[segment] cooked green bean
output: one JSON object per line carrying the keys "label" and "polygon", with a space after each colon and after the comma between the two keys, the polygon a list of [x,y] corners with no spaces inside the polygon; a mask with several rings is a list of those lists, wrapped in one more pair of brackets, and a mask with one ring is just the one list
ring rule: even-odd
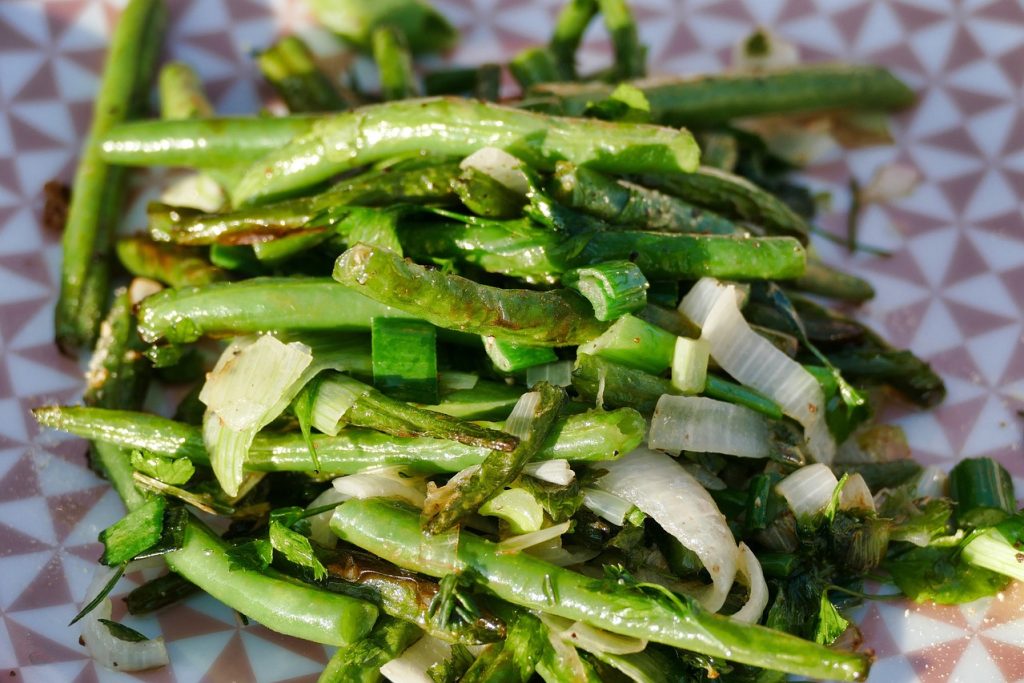
{"label": "cooked green bean", "polygon": [[[649,101],[653,120],[668,125],[709,126],[744,117],[811,112],[838,109],[892,110],[908,107],[915,102],[914,92],[885,69],[879,67],[824,64],[802,66],[771,72],[753,74],[738,73],[682,78],[660,78],[636,83]],[[598,83],[574,84],[565,83],[539,86],[535,94],[557,99],[557,112],[567,115],[581,115],[589,103],[606,98],[615,87]]]}
{"label": "cooked green bean", "polygon": [[107,132],[119,123],[137,114],[144,108],[148,86],[158,53],[166,16],[166,8],[162,0],[132,0],[125,9],[113,34],[104,74],[94,106],[93,120],[76,173],[62,241],[63,258],[55,321],[57,342],[65,351],[92,343],[107,304],[110,253],[124,198],[124,171],[110,167],[102,157],[100,143]]}
{"label": "cooked green bean", "polygon": [[500,147],[521,156],[540,168],[563,159],[618,173],[690,172],[696,169],[699,153],[692,136],[687,131],[642,124],[614,123],[582,119],[565,119],[477,101],[448,98],[425,98],[372,105],[326,118],[314,124],[311,130],[255,163],[234,190],[235,201],[241,204],[262,203],[299,192],[352,168],[402,154],[426,152],[464,156],[484,147]]}

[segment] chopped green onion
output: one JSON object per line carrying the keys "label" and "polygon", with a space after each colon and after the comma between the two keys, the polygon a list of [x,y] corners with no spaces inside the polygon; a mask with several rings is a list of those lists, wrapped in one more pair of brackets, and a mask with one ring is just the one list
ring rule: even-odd
{"label": "chopped green onion", "polygon": [[514,372],[540,365],[545,365],[556,361],[557,357],[552,349],[548,347],[529,346],[485,336],[483,339],[485,351],[497,369],[503,372]]}
{"label": "chopped green onion", "polygon": [[983,527],[996,525],[1015,512],[1016,506],[1012,478],[1003,466],[989,457],[964,459],[950,471],[950,496],[957,503],[956,514],[957,521],[962,525],[970,527]]}
{"label": "chopped green onion", "polygon": [[436,346],[436,326],[421,320],[399,318],[375,317],[372,321],[372,353],[374,386],[385,394],[397,399],[430,404],[437,403],[439,397]]}
{"label": "chopped green onion", "polygon": [[625,314],[639,311],[646,306],[649,283],[637,265],[628,260],[606,262],[571,270],[562,275],[562,284],[576,290],[588,300],[594,308],[596,318],[600,321],[612,321]]}
{"label": "chopped green onion", "polygon": [[99,562],[109,566],[119,565],[129,561],[158,542],[162,534],[165,505],[165,498],[155,496],[100,533],[99,539],[104,545],[104,551]]}
{"label": "chopped green onion", "polygon": [[698,394],[704,392],[707,378],[707,369],[710,356],[710,346],[706,340],[677,337],[672,363],[671,383],[681,394]]}
{"label": "chopped green onion", "polygon": [[596,356],[655,374],[659,374],[671,366],[675,345],[675,335],[628,314],[623,316],[597,338],[580,346],[577,353]]}

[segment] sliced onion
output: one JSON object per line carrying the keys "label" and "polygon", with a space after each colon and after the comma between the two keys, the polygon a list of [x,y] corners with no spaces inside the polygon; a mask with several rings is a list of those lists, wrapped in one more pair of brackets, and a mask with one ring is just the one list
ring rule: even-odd
{"label": "sliced onion", "polygon": [[[111,670],[131,672],[141,671],[165,666],[170,662],[163,637],[137,642],[124,641],[113,635],[100,619],[111,619],[112,605],[110,598],[104,598],[95,608],[81,619],[81,639],[94,661]],[[113,570],[105,571],[98,570],[87,592],[90,601],[109,582],[113,575]]]}
{"label": "sliced onion", "polygon": [[519,398],[505,423],[503,431],[523,440],[529,436],[537,410],[540,404],[541,396],[540,392],[527,392]]}
{"label": "sliced onion", "polygon": [[643,639],[615,634],[579,621],[577,621],[560,633],[561,637],[582,649],[592,653],[625,654],[630,654],[643,651],[647,645],[647,641]]}
{"label": "sliced onion", "polygon": [[747,602],[735,613],[731,615],[732,619],[748,623],[758,623],[768,603],[768,589],[759,560],[746,544],[741,542],[738,546],[738,562],[737,573],[742,582],[749,587],[749,596]]}
{"label": "sliced onion", "polygon": [[705,397],[689,396],[663,395],[657,403],[651,423],[648,443],[651,448],[676,453],[683,451],[710,452],[752,458],[766,458],[769,454],[770,429],[766,420],[761,414],[746,407]]}
{"label": "sliced onion", "polygon": [[225,205],[225,195],[219,184],[209,176],[203,173],[193,173],[173,181],[162,193],[159,200],[163,203],[174,206],[194,208],[210,213],[219,211]]}
{"label": "sliced onion", "polygon": [[601,518],[617,526],[624,526],[627,515],[636,507],[629,501],[621,497],[600,489],[586,488],[583,492],[583,506]]}
{"label": "sliced onion", "polygon": [[640,447],[616,461],[605,461],[599,466],[608,472],[596,483],[603,489],[629,501],[653,519],[684,546],[695,552],[712,578],[713,585],[699,594],[698,599],[709,611],[718,611],[723,605],[736,574],[737,547],[726,520],[707,491],[671,457]]}
{"label": "sliced onion", "polygon": [[526,371],[526,383],[530,388],[540,381],[546,381],[554,386],[566,387],[571,385],[572,362],[565,360],[529,367]]}
{"label": "sliced onion", "polygon": [[875,173],[866,187],[861,190],[860,197],[862,203],[888,203],[908,196],[913,193],[922,180],[922,175],[916,167],[903,163],[892,163],[880,167]]}
{"label": "sliced onion", "polygon": [[852,473],[848,477],[840,494],[839,508],[842,510],[864,510],[874,512],[876,508],[872,494],[861,473]]}
{"label": "sliced onion", "polygon": [[710,343],[712,356],[725,371],[742,384],[752,387],[776,401],[787,415],[798,421],[804,428],[806,442],[811,453],[819,462],[830,463],[834,457],[836,446],[825,422],[825,405],[823,392],[816,379],[799,364],[754,331],[743,317],[737,305],[735,291],[728,286],[719,290],[715,302],[703,320],[702,337]]}
{"label": "sliced onion", "polygon": [[151,279],[142,277],[134,277],[130,283],[128,289],[129,299],[133,305],[137,304],[146,298],[161,291],[164,287],[161,283]]}
{"label": "sliced onion", "polygon": [[[333,514],[333,510],[326,511],[309,517],[310,531],[310,538],[321,546],[328,548],[335,548],[338,538],[330,529],[330,521]],[[341,502],[352,497],[339,491],[331,486],[318,495],[306,508],[312,509]]]}
{"label": "sliced onion", "polygon": [[720,294],[730,286],[714,278],[704,277],[696,282],[680,302],[678,310],[699,327],[703,327],[705,322]]}
{"label": "sliced onion", "polygon": [[923,469],[918,478],[916,484],[916,497],[922,498],[926,497],[933,498],[938,498],[946,495],[948,476],[947,472],[935,465],[929,465]]}
{"label": "sliced onion", "polygon": [[433,683],[433,679],[428,674],[428,669],[432,666],[447,659],[451,656],[451,645],[441,640],[425,634],[418,641],[408,648],[398,657],[389,661],[380,667],[380,672],[393,683]]}
{"label": "sliced onion", "polygon": [[787,501],[796,518],[800,520],[817,514],[823,511],[829,504],[838,482],[832,471],[824,464],[817,463],[802,467],[791,474],[777,484],[776,489]]}
{"label": "sliced onion", "polygon": [[208,407],[203,419],[203,439],[210,456],[210,465],[223,490],[232,497],[237,495],[244,477],[244,460],[256,432],[280,414],[309,378],[306,373],[313,360],[310,347],[298,342],[285,344],[271,335],[262,335],[258,339],[244,338],[236,340],[222,354],[212,372],[208,376],[198,398]]}
{"label": "sliced onion", "polygon": [[537,531],[510,537],[498,543],[495,551],[499,554],[508,554],[517,553],[533,546],[542,544],[557,538],[568,532],[571,525],[570,520]]}
{"label": "sliced onion", "polygon": [[516,157],[501,149],[493,147],[485,147],[464,158],[460,164],[460,168],[465,169],[471,168],[480,171],[493,179],[508,189],[525,196],[529,191],[529,182],[522,168],[522,162]]}
{"label": "sliced onion", "polygon": [[538,479],[561,486],[566,486],[572,483],[575,478],[575,473],[571,468],[568,461],[564,459],[556,459],[544,461],[535,461],[526,464],[523,469],[523,473]]}
{"label": "sliced onion", "polygon": [[333,482],[334,489],[340,493],[349,497],[358,499],[377,498],[395,498],[403,500],[414,506],[422,508],[424,504],[426,496],[425,492],[416,486],[421,480],[417,478],[404,479],[396,472],[375,472],[373,473],[359,473],[336,478]]}

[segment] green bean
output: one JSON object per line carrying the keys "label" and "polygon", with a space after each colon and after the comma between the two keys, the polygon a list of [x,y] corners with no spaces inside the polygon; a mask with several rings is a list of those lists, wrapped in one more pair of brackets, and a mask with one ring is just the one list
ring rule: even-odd
{"label": "green bean", "polygon": [[320,384],[318,391],[324,391],[333,383],[355,399],[341,417],[342,422],[400,437],[426,437],[457,442],[462,444],[501,451],[513,451],[518,444],[518,439],[511,435],[443,414],[416,407],[403,401],[390,398],[375,388],[343,375],[327,376]]}
{"label": "green bean", "polygon": [[945,398],[946,390],[943,380],[928,363],[915,356],[911,351],[886,348],[865,347],[838,350],[827,354],[830,361],[852,382],[871,384],[883,383],[892,387],[907,399],[924,408],[935,407]]}
{"label": "green bean", "polygon": [[373,56],[378,66],[381,86],[381,94],[384,100],[398,100],[416,96],[418,90],[412,66],[412,60],[405,34],[393,25],[378,26],[371,35],[371,43]]}
{"label": "green bean", "polygon": [[436,509],[424,509],[424,528],[428,533],[435,534],[446,531],[476,511],[485,502],[513,481],[520,473],[525,465],[536,457],[553,426],[565,397],[564,390],[541,381],[531,390],[539,393],[539,401],[528,418],[528,432],[520,437],[517,447],[511,452],[492,451],[470,475],[448,486],[452,487]]}
{"label": "green bean", "polygon": [[292,113],[338,111],[346,108],[348,104],[324,73],[319,69],[309,48],[300,38],[290,35],[259,54],[256,61],[264,77],[281,97]]}
{"label": "green bean", "polygon": [[397,657],[420,637],[421,631],[415,625],[400,619],[385,616],[378,619],[372,631],[363,639],[337,650],[318,679],[318,683],[376,683],[382,679],[380,667]]}
{"label": "green bean", "polygon": [[106,67],[93,110],[93,119],[75,175],[72,194],[62,241],[63,257],[60,292],[55,313],[56,338],[60,347],[67,350],[92,343],[107,304],[109,273],[109,255],[124,199],[124,172],[109,167],[100,155],[100,139],[115,125],[141,111],[145,106],[147,90],[157,55],[167,9],[161,0],[132,0],[122,14],[112,37]]}
{"label": "green bean", "polygon": [[347,215],[342,207],[399,203],[444,202],[456,199],[453,183],[461,172],[457,163],[441,162],[428,166],[405,168],[400,167],[368,172],[340,181],[325,191],[309,197],[209,214],[196,210],[153,203],[148,206],[150,226],[154,239],[188,245],[253,243],[313,227],[333,227]]}
{"label": "green bean", "polygon": [[637,27],[630,10],[625,0],[596,0],[612,42],[614,61],[609,80],[616,82],[627,79],[642,77],[645,73],[646,49],[640,44]]}
{"label": "green bean", "polygon": [[696,168],[699,153],[692,136],[686,131],[648,125],[558,118],[478,101],[449,98],[426,98],[372,105],[323,119],[308,132],[257,162],[239,183],[234,193],[237,204],[262,203],[301,191],[348,169],[403,154],[421,152],[465,156],[485,146],[498,147],[512,152],[541,169],[563,159],[618,173],[690,172]]}
{"label": "green bean", "polygon": [[471,645],[496,641],[505,636],[505,623],[488,613],[481,613],[474,621],[450,620],[442,626],[439,620],[431,615],[430,608],[440,588],[437,582],[422,575],[407,571],[369,554],[347,548],[328,552],[324,563],[330,578],[328,589],[344,592],[372,591],[382,611],[391,616],[410,622],[434,637],[450,642]]}
{"label": "green bean", "polygon": [[119,239],[116,245],[116,252],[121,263],[131,274],[155,280],[172,287],[181,287],[205,285],[227,279],[227,273],[209,262],[198,249],[176,245],[156,243],[142,234]]}
{"label": "green bean", "polygon": [[444,538],[422,535],[417,513],[401,505],[377,499],[348,501],[337,508],[330,526],[342,539],[408,569],[436,576],[470,569],[490,592],[514,604],[586,623],[623,635],[642,638],[706,655],[809,677],[860,681],[866,676],[871,656],[835,650],[783,633],[708,613],[692,601],[653,594],[612,579],[594,579],[548,563],[525,553],[501,554],[495,544],[463,530],[456,545]]}
{"label": "green bean", "polygon": [[165,556],[169,568],[225,604],[277,632],[323,644],[342,646],[356,642],[369,632],[378,614],[377,608],[370,603],[343,595],[328,592],[289,578],[269,569],[261,572],[233,565],[221,540],[197,520],[192,519],[186,528],[183,547]]}
{"label": "green bean", "polygon": [[[652,119],[665,125],[708,126],[744,117],[803,113],[838,109],[883,110],[903,109],[914,103],[915,93],[888,71],[879,67],[824,64],[802,66],[771,72],[753,74],[737,73],[687,78],[666,78],[635,82],[650,103]],[[590,103],[607,98],[614,86],[597,83],[577,84],[546,84],[537,88],[535,94],[557,100],[556,112],[566,115],[581,115]]]}
{"label": "green bean", "polygon": [[241,163],[250,163],[264,156],[268,151],[282,147],[294,138],[308,132],[319,117],[315,115],[293,115],[285,117],[255,116],[223,117],[181,120],[153,120],[124,123],[112,127],[100,137],[100,158],[107,163],[132,166],[177,166],[208,169],[230,166]]}
{"label": "green bean", "polygon": [[543,47],[529,47],[518,53],[509,63],[509,69],[515,79],[524,90],[543,83],[554,82],[561,79],[562,74],[555,56],[550,50]]}
{"label": "green bean", "polygon": [[480,221],[468,225],[448,224],[426,226],[403,232],[403,245],[412,256],[456,258],[479,266],[488,271],[523,278],[531,282],[551,282],[568,269],[609,261],[632,260],[649,280],[697,279],[707,276],[729,279],[791,279],[804,273],[805,251],[797,240],[787,237],[752,238],[721,235],[702,235],[615,230],[583,233],[568,237],[517,221]]}
{"label": "green bean", "polygon": [[555,198],[567,205],[617,225],[631,226],[643,230],[671,232],[731,235],[742,232],[742,228],[714,212],[699,208],[676,197],[631,183],[613,178],[588,168],[580,168],[564,162],[557,164],[552,187]]}
{"label": "green bean", "polygon": [[363,293],[381,304],[412,312],[440,327],[540,346],[564,346],[582,343],[599,335],[606,325],[594,319],[587,301],[569,289],[540,292],[528,290],[508,290],[482,285],[458,276],[445,274],[406,262],[394,253],[364,245],[356,245],[340,256],[334,268],[334,278],[354,291]]}
{"label": "green bean", "polygon": [[874,297],[875,293],[873,286],[866,280],[826,264],[816,259],[808,259],[807,266],[805,273],[791,283],[796,289],[813,294],[852,303],[861,303]]}
{"label": "green bean", "polygon": [[228,336],[272,331],[312,332],[368,331],[373,316],[416,317],[390,306],[381,304],[331,280],[316,278],[253,278],[244,281],[216,283],[204,286],[165,290],[145,299],[140,305],[138,313],[140,335],[148,342],[189,343],[203,336]]}
{"label": "green bean", "polygon": [[[324,472],[336,475],[353,474],[377,467],[404,466],[423,472],[456,472],[482,462],[489,452],[485,449],[429,438],[397,438],[368,429],[346,428],[336,436],[314,435],[313,440]],[[210,461],[198,427],[141,412],[82,407],[45,406],[34,410],[33,414],[40,424],[82,437],[131,449],[140,449],[167,457],[187,457],[200,465]],[[641,415],[629,407],[611,411],[591,411],[558,419],[537,456],[539,460],[562,459],[573,461],[613,460],[638,446],[645,436],[646,424]],[[264,433],[257,435],[244,464],[249,471],[275,472],[280,471],[313,472],[315,467],[302,434],[295,433]]]}
{"label": "green bean", "polygon": [[159,76],[159,96],[162,119],[169,120],[200,118],[214,116],[214,110],[202,89],[202,84],[198,76],[191,67],[181,62],[171,62],[161,68]]}
{"label": "green bean", "polygon": [[726,217],[747,222],[760,227],[770,234],[792,235],[806,244],[810,229],[806,221],[776,197],[741,177],[711,167],[702,167],[694,173],[642,177],[642,184],[658,189],[692,203],[713,210]]}
{"label": "green bean", "polygon": [[549,48],[556,58],[562,80],[574,80],[576,76],[576,53],[588,26],[598,11],[597,0],[569,0],[563,7],[557,18],[554,30],[549,43]]}

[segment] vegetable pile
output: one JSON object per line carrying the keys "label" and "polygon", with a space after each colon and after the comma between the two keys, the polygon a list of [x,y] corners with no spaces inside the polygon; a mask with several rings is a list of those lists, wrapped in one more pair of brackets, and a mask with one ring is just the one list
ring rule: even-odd
{"label": "vegetable pile", "polygon": [[[964,460],[949,475],[914,463],[900,430],[871,417],[890,397],[931,408],[944,398],[943,382],[926,363],[821,302],[859,303],[874,295],[869,283],[819,262],[809,246],[818,198],[788,175],[830,127],[835,139],[878,142],[888,113],[913,104],[913,92],[883,68],[794,64],[792,47],[760,32],[739,46],[735,71],[713,76],[645,80],[645,51],[624,0],[568,0],[548,45],[524,50],[507,65],[523,95],[498,102],[503,66],[492,64],[417,75],[412,56],[449,49],[457,35],[444,19],[421,0],[315,0],[320,21],[377,63],[379,89],[320,71],[304,42],[291,36],[256,56],[258,67],[289,109],[288,115],[218,118],[188,66],[168,63],[159,73],[160,119],[142,119],[165,18],[161,0],[130,0],[117,28],[68,210],[56,335],[66,351],[93,346],[83,406],[39,407],[38,422],[92,440],[91,460],[121,495],[129,514],[101,534],[103,566],[81,615],[84,642],[99,662],[124,671],[166,664],[164,645],[110,619],[109,594],[122,574],[155,557],[170,570],[127,595],[130,614],[152,613],[202,590],[271,630],[338,647],[320,681],[567,681],[784,680],[786,675],[861,681],[872,662],[842,611],[868,598],[865,580],[888,582],[908,598],[955,604],[995,593],[1023,574],[1024,525],[1007,472],[991,459]],[[150,208],[145,233],[115,237],[129,166],[190,167]],[[601,15],[611,37],[615,61],[599,73],[579,75],[574,57],[585,28]],[[147,395],[170,385],[183,397],[172,419],[143,411]],[[131,281],[110,292],[115,255]]]}

